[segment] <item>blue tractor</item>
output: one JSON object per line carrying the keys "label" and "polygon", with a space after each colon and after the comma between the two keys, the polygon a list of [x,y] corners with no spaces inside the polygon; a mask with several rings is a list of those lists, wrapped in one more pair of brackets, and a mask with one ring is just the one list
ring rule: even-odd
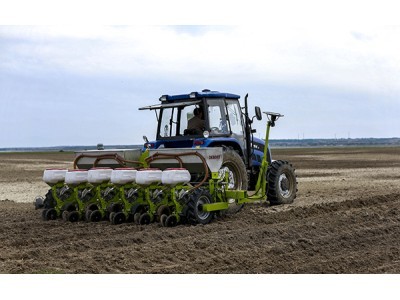
{"label": "blue tractor", "polygon": [[[292,165],[285,161],[272,161],[270,149],[264,140],[254,137],[256,130],[252,128],[253,119],[262,120],[261,108],[255,106],[255,116],[251,118],[248,111],[247,94],[242,107],[239,101],[240,96],[235,94],[206,90],[199,92],[193,92],[189,94],[169,95],[164,95],[159,98],[160,104],[143,107],[138,110],[155,110],[158,123],[156,141],[149,141],[144,135],[145,149],[192,148],[222,147],[224,149],[223,162],[221,170],[229,173],[229,189],[236,190],[246,190],[253,191],[257,184],[264,154],[266,152],[268,165],[266,195],[271,204],[281,204],[292,203],[296,196],[297,186],[296,178]],[[273,118],[272,128],[275,124],[275,120],[282,115],[272,113],[268,116]],[[265,152],[264,147],[268,147]]]}

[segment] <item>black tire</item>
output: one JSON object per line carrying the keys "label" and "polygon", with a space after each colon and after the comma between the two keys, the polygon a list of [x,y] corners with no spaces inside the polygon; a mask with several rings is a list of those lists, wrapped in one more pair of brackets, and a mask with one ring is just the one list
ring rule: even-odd
{"label": "black tire", "polygon": [[160,221],[160,222],[163,227],[166,227],[166,221],[168,217],[167,215],[163,214],[162,216],[161,214]]}
{"label": "black tire", "polygon": [[271,205],[275,205],[288,204],[292,203],[296,197],[297,189],[297,179],[295,174],[295,170],[289,162],[285,161],[277,160],[279,161],[273,161],[269,166],[267,172],[267,198]]}
{"label": "black tire", "polygon": [[102,215],[100,211],[98,210],[94,210],[90,215],[90,221],[93,222],[97,222],[101,221],[102,217]]}
{"label": "black tire", "polygon": [[148,213],[144,213],[140,216],[139,220],[139,224],[142,225],[146,225],[150,224],[151,220],[151,218],[149,214]]}
{"label": "black tire", "polygon": [[85,221],[90,222],[90,216],[93,211],[89,209],[87,209],[85,213]]}
{"label": "black tire", "polygon": [[108,218],[111,223],[113,222],[113,219],[116,213],[117,212],[112,212],[109,214],[109,218]]}
{"label": "black tire", "polygon": [[57,211],[53,208],[51,208],[47,210],[45,214],[45,219],[48,220],[56,220],[57,218]]}
{"label": "black tire", "polygon": [[208,204],[212,203],[212,198],[208,190],[200,188],[191,193],[187,206],[186,218],[188,222],[194,225],[199,223],[204,225],[209,223],[213,217],[213,212],[206,212],[202,211],[202,204]]}
{"label": "black tire", "polygon": [[166,219],[164,223],[165,225],[163,226],[168,227],[175,227],[178,223],[177,217],[174,215],[169,215]]}
{"label": "black tire", "polygon": [[113,215],[111,223],[114,225],[118,225],[123,223],[126,222],[126,217],[124,213],[122,212],[116,212],[118,213],[114,213],[114,215]]}
{"label": "black tire", "polygon": [[69,211],[68,217],[68,221],[73,222],[78,222],[80,217],[79,213],[77,212],[79,211],[71,211],[70,213]]}
{"label": "black tire", "polygon": [[167,216],[171,214],[170,208],[166,205],[160,205],[162,206],[158,207],[157,212],[157,221],[160,222],[162,214],[163,215],[167,215]]}

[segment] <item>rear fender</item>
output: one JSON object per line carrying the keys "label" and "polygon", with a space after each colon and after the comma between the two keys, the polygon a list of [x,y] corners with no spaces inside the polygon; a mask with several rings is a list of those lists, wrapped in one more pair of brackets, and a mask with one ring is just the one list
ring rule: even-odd
{"label": "rear fender", "polygon": [[205,147],[218,147],[229,148],[234,150],[238,152],[238,153],[242,158],[243,160],[244,156],[243,154],[243,150],[240,146],[235,139],[225,138],[227,139],[214,139],[209,142],[211,143],[206,144]]}

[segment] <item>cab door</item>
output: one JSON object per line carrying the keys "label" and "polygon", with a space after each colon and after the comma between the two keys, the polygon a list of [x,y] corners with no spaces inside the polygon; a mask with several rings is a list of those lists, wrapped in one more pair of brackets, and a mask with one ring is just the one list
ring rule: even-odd
{"label": "cab door", "polygon": [[244,126],[241,109],[238,101],[236,100],[230,100],[228,99],[224,102],[226,102],[227,117],[229,126],[230,126],[230,130],[232,134],[232,137],[236,139],[239,143],[241,148],[244,152],[245,154],[245,141]]}

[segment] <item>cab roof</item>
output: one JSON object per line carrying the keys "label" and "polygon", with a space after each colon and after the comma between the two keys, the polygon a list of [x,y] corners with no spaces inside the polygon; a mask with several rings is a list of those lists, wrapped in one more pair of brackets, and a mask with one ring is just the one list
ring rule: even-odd
{"label": "cab roof", "polygon": [[238,95],[229,93],[225,93],[217,91],[204,90],[200,92],[193,92],[189,94],[169,95],[162,95],[159,99],[160,101],[175,102],[173,101],[184,100],[196,100],[204,98],[223,98],[238,99],[241,97]]}

